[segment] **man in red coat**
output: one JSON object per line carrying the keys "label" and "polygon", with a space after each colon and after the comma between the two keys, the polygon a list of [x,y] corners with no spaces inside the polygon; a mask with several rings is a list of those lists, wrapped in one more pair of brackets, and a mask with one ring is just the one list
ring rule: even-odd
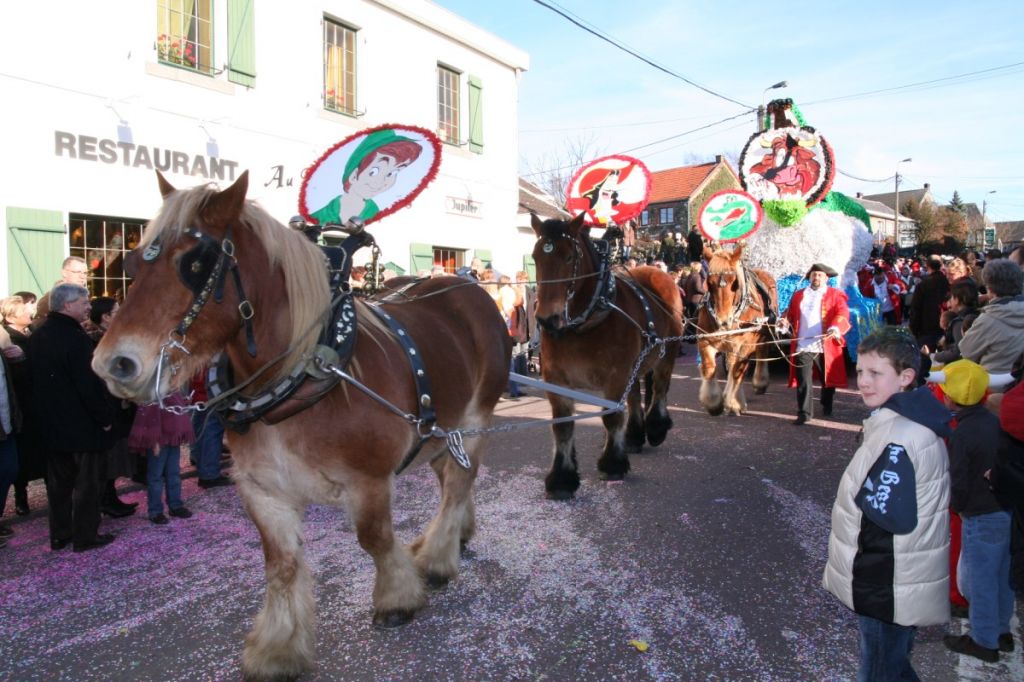
{"label": "man in red coat", "polygon": [[851,329],[846,295],[838,289],[828,286],[828,278],[836,276],[836,271],[824,264],[814,263],[806,276],[811,285],[794,293],[784,318],[792,332],[790,380],[789,385],[797,388],[798,415],[793,425],[803,425],[813,417],[812,390],[814,369],[822,376],[821,402],[824,416],[831,416],[835,388],[848,385],[843,355],[844,335]]}

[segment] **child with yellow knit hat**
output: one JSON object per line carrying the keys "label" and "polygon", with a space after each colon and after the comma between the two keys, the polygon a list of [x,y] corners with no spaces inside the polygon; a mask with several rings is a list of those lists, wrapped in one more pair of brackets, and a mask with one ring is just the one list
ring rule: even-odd
{"label": "child with yellow knit hat", "polygon": [[1011,513],[992,492],[985,475],[994,465],[999,444],[1000,431],[998,418],[982,404],[990,382],[987,371],[971,360],[960,360],[944,366],[945,382],[943,387],[947,406],[956,413],[957,425],[949,441],[951,492],[951,508],[962,517],[961,587],[969,602],[970,635],[945,635],[944,644],[950,650],[989,662],[998,662],[1000,651],[1012,651],[1014,646],[1010,626],[1014,605],[1014,595],[1010,583],[1010,537]]}

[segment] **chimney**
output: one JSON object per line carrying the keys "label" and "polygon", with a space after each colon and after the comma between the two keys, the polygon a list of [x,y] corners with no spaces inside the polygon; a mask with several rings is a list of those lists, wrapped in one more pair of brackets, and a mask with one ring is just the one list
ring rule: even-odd
{"label": "chimney", "polygon": [[858,191],[857,193],[856,191],[856,198],[858,199],[862,199],[864,195],[863,194],[863,193]]}
{"label": "chimney", "polygon": [[930,183],[924,183],[924,186],[923,186],[925,190],[929,190],[930,188]]}
{"label": "chimney", "polygon": [[723,163],[723,156],[721,155],[716,155],[715,158],[715,164],[719,164]]}

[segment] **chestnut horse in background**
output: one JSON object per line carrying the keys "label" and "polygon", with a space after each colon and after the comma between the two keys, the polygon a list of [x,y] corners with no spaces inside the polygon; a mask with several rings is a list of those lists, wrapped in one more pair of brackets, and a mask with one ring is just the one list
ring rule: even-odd
{"label": "chestnut horse in background", "polygon": [[[245,643],[241,666],[247,679],[290,677],[312,668],[316,643],[313,580],[303,556],[303,516],[309,503],[344,505],[352,518],[359,544],[371,555],[377,571],[373,599],[375,625],[395,625],[405,622],[425,603],[425,581],[444,582],[457,574],[461,547],[475,531],[472,486],[479,466],[478,438],[467,438],[468,470],[447,454],[445,438],[426,438],[419,459],[429,459],[441,483],[440,509],[423,533],[408,549],[395,538],[392,519],[392,487],[395,468],[421,439],[415,426],[345,379],[312,406],[271,426],[258,420],[241,432],[229,431],[237,490],[262,539],[266,574],[266,600]],[[327,262],[321,250],[298,231],[288,229],[246,198],[248,173],[221,193],[209,186],[177,191],[159,175],[164,204],[128,261],[134,281],[116,319],[94,354],[93,367],[114,394],[144,404],[184,386],[192,375],[222,349],[230,359],[237,387],[250,378],[243,394],[258,396],[297,367],[306,367],[330,307]],[[490,297],[479,287],[453,277],[422,280],[403,290],[402,302],[378,302],[413,338],[432,383],[437,425],[445,429],[485,427],[507,383],[511,349],[508,332]],[[417,413],[418,395],[409,359],[394,334],[360,298],[356,298],[355,347],[346,369],[350,375],[407,415]],[[255,348],[251,356],[245,318],[252,320]],[[215,303],[199,295],[216,287],[223,298]],[[238,269],[230,275],[214,266],[220,258]],[[193,320],[185,335],[177,331],[187,315]]]}
{"label": "chestnut horse in background", "polygon": [[[763,322],[774,324],[778,303],[775,278],[765,270],[747,268],[742,261],[743,243],[733,251],[705,249],[704,256],[708,263],[707,292],[699,308],[697,322],[702,381],[699,396],[700,402],[710,415],[718,416],[724,412],[741,415],[747,408],[742,384],[751,359],[755,359],[755,368],[752,382],[757,394],[765,394],[768,384],[769,345],[773,342],[772,327]],[[718,352],[724,353],[727,378],[724,394],[716,377],[716,357]],[[737,331],[747,329],[745,333],[704,336],[718,332]]]}
{"label": "chestnut horse in background", "polygon": [[[626,272],[613,272],[607,255],[598,253],[582,214],[570,221],[531,219],[537,238],[533,253],[538,281],[536,318],[541,330],[542,375],[545,381],[566,387],[595,391],[608,400],[619,401],[625,393],[633,367],[651,338],[679,337],[682,333],[682,304],[678,286],[667,274],[653,267],[639,267]],[[648,409],[645,416],[638,379],[631,384],[627,400],[628,419],[620,412],[602,416],[607,439],[597,464],[602,480],[621,480],[630,469],[628,453],[639,453],[646,439],[654,447],[663,442],[672,424],[665,402],[679,348],[679,341],[671,341],[648,352],[637,378],[651,374],[652,395],[648,395]],[[574,440],[574,422],[565,422],[552,426],[555,441],[552,467],[545,481],[548,496],[555,499],[572,498],[580,483]],[[573,415],[573,399],[548,392],[553,419]],[[650,320],[644,310],[644,300],[650,309]]]}

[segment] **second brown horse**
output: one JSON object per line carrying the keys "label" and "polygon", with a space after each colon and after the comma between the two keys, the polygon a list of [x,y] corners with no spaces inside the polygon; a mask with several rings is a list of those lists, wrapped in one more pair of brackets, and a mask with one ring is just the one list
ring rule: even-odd
{"label": "second brown horse", "polygon": [[[603,480],[621,480],[630,469],[628,453],[639,453],[645,441],[655,446],[663,442],[672,423],[665,402],[679,346],[678,339],[657,345],[648,352],[636,377],[650,376],[646,415],[637,380],[630,383],[635,363],[653,340],[679,337],[682,333],[682,307],[679,289],[668,274],[650,266],[612,272],[608,256],[598,250],[581,215],[570,221],[531,219],[537,239],[533,253],[538,280],[536,317],[541,330],[542,375],[545,381],[567,387],[595,391],[608,400],[618,401],[629,387],[627,403],[628,418],[619,412],[602,416],[607,438],[597,466]],[[554,444],[552,467],[545,481],[548,496],[555,499],[572,498],[580,483],[574,440],[574,422],[553,424]],[[553,418],[567,417],[575,411],[573,399],[548,392]]]}
{"label": "second brown horse", "polygon": [[[767,271],[747,268],[742,261],[743,243],[733,251],[705,249],[704,256],[708,263],[707,292],[698,312],[697,327],[701,335],[698,341],[702,379],[699,397],[702,405],[710,415],[719,415],[724,412],[740,415],[747,409],[742,384],[750,361],[756,358],[753,382],[756,394],[764,394],[768,385],[768,359],[773,339],[770,325],[778,305],[775,279]],[[728,379],[724,392],[715,377],[718,352],[724,353]]]}

